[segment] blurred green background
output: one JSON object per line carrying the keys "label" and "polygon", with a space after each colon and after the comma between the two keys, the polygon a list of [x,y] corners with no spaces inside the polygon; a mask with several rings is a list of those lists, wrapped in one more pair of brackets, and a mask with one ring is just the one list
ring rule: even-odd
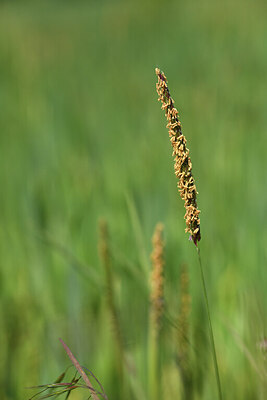
{"label": "blurred green background", "polygon": [[[111,324],[105,305],[103,273],[97,250],[99,217],[105,217],[109,223],[116,293],[127,349],[136,364],[136,380],[146,393],[146,349],[149,301],[148,290],[152,233],[157,222],[162,221],[165,226],[166,256],[166,306],[175,321],[179,306],[179,274],[183,261],[189,266],[192,307],[190,340],[195,370],[195,398],[213,399],[217,396],[196,252],[184,233],[183,204],[177,193],[169,140],[164,116],[157,101],[155,67],[161,68],[167,76],[171,93],[176,103],[190,151],[199,196],[198,202],[201,213],[202,240],[200,244],[210,299],[223,390],[227,399],[264,399],[264,381],[266,377],[266,352],[261,345],[266,336],[267,190],[266,132],[267,118],[267,100],[266,3],[260,0],[214,1],[115,1],[0,1],[0,147],[1,151],[0,240],[0,397],[4,400],[28,399],[32,393],[25,387],[53,381],[70,364],[57,337],[62,337],[82,364],[91,369],[102,382],[110,400],[121,398],[119,384],[114,376],[114,356]],[[167,355],[162,374],[168,388],[175,379],[175,355]],[[175,329],[166,322],[164,329],[167,343],[175,338]],[[76,391],[69,398],[84,399],[87,394]]]}

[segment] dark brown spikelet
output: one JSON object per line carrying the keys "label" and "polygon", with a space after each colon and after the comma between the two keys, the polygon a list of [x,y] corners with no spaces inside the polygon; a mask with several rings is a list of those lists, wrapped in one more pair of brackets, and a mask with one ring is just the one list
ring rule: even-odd
{"label": "dark brown spikelet", "polygon": [[162,108],[165,112],[166,117],[168,122],[167,126],[171,143],[173,148],[174,166],[175,174],[178,179],[178,186],[181,197],[185,203],[186,214],[185,212],[186,227],[185,231],[190,233],[190,235],[196,246],[201,239],[199,214],[200,212],[197,207],[197,202],[196,200],[197,192],[194,179],[192,173],[192,164],[189,155],[189,151],[186,145],[186,140],[182,133],[181,126],[177,109],[174,106],[174,102],[170,94],[167,84],[167,79],[163,72],[156,68],[155,72],[158,78],[156,86],[159,97],[158,100],[162,102]]}

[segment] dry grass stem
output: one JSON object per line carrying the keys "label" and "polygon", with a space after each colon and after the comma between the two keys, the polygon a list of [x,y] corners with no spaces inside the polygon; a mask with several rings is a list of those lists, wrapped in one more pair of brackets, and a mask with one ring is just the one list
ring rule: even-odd
{"label": "dry grass stem", "polygon": [[[81,366],[68,347],[64,342],[62,339],[59,339],[64,348],[70,359],[73,364],[84,381],[86,385],[89,389],[91,393],[92,398],[95,400],[99,400],[99,398],[96,393],[97,392],[93,387],[88,377]],[[107,399],[107,396],[104,394],[102,394],[105,399]]]}
{"label": "dry grass stem", "polygon": [[168,122],[167,126],[171,143],[173,148],[173,154],[175,163],[174,166],[175,174],[178,179],[178,186],[181,197],[184,201],[186,211],[185,215],[186,225],[186,232],[189,232],[192,239],[196,245],[201,238],[199,212],[196,199],[197,193],[194,179],[192,173],[192,164],[189,155],[189,151],[186,145],[186,140],[182,133],[181,126],[177,109],[174,106],[174,102],[170,94],[167,84],[167,79],[163,72],[156,68],[155,72],[158,78],[156,86],[159,97],[158,100],[162,102],[162,108],[165,112],[166,117]]}

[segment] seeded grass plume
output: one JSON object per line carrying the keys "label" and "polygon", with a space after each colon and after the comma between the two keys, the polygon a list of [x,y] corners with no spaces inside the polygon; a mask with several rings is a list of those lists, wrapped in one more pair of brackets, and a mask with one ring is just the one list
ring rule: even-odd
{"label": "seeded grass plume", "polygon": [[200,229],[200,223],[199,214],[200,212],[197,207],[197,203],[196,199],[197,193],[195,182],[192,173],[192,164],[189,155],[189,151],[186,145],[186,138],[183,136],[179,119],[178,111],[174,106],[174,102],[170,94],[167,84],[167,79],[163,72],[156,68],[155,72],[158,78],[158,81],[156,85],[157,91],[159,97],[158,100],[162,102],[162,108],[165,112],[166,117],[168,122],[166,127],[168,128],[170,140],[173,148],[173,155],[175,163],[174,166],[175,174],[178,179],[178,186],[181,197],[184,201],[186,211],[185,215],[186,225],[187,226],[185,231],[190,233],[190,236],[196,245],[201,238]]}

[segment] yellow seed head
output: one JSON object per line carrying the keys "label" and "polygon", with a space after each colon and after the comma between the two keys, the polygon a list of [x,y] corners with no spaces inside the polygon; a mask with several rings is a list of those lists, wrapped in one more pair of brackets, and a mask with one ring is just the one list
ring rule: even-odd
{"label": "yellow seed head", "polygon": [[165,112],[167,120],[167,127],[169,131],[169,135],[173,150],[174,164],[174,168],[175,174],[178,180],[178,187],[181,197],[184,201],[186,211],[185,215],[186,225],[186,229],[185,231],[190,233],[190,236],[196,245],[201,238],[199,212],[196,200],[197,191],[192,173],[192,165],[189,155],[189,151],[186,145],[186,140],[182,133],[181,126],[177,109],[174,106],[174,102],[170,94],[167,84],[167,79],[163,72],[156,68],[155,72],[158,78],[158,81],[156,85],[157,91],[159,97],[158,100],[162,102],[162,108]]}

